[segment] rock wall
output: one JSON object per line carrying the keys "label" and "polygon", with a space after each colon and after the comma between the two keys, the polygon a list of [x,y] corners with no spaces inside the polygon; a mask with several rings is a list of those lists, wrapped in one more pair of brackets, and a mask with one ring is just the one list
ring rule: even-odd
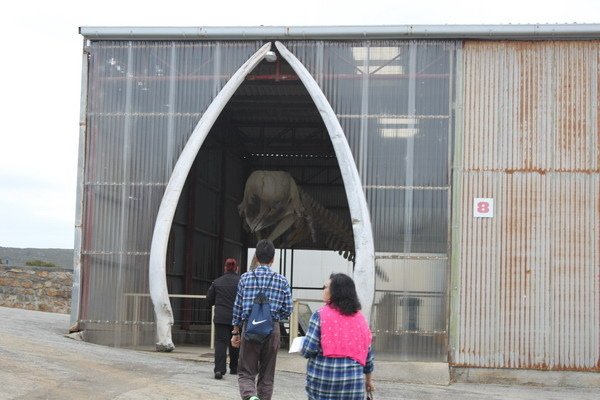
{"label": "rock wall", "polygon": [[0,265],[0,306],[58,313],[70,313],[71,303],[72,277],[72,271],[63,268],[47,267],[15,267]]}

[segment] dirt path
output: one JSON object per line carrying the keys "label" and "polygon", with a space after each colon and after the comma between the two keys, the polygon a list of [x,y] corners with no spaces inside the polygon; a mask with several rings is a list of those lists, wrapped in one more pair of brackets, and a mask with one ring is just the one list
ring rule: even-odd
{"label": "dirt path", "polygon": [[[112,348],[79,341],[64,337],[70,320],[67,315],[40,312],[0,307],[0,400],[17,399],[84,399],[155,400],[162,399],[229,400],[239,399],[236,377],[228,375],[222,380],[214,380],[211,362],[182,360],[171,354]],[[458,384],[449,386],[412,385],[375,381],[378,388],[376,400],[426,400],[456,398],[461,400],[504,399],[538,400],[543,399],[598,399],[597,389]],[[305,399],[303,374],[277,371],[274,400],[296,400]]]}

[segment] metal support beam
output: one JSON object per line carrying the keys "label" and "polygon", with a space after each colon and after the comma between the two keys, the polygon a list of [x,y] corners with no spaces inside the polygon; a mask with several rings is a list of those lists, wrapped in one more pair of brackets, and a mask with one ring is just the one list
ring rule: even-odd
{"label": "metal support beam", "polygon": [[79,33],[89,40],[275,40],[298,39],[307,40],[381,39],[478,39],[499,40],[506,39],[521,40],[598,39],[600,35],[600,24],[524,24],[522,25],[402,25],[380,26],[265,26],[243,27],[79,27]]}

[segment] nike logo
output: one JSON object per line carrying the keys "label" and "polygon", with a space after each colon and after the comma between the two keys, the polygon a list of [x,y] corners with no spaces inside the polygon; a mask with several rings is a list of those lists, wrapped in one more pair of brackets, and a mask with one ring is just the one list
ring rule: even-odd
{"label": "nike logo", "polygon": [[257,325],[267,321],[266,318],[265,320],[257,321],[255,320],[251,321],[252,325]]}

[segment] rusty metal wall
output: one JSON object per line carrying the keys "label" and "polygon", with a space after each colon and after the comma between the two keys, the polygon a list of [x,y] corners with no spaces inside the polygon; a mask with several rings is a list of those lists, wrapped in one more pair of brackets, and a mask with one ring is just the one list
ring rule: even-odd
{"label": "rusty metal wall", "polygon": [[[488,42],[465,42],[462,55],[462,123],[458,123],[453,197],[455,223],[452,266],[451,363],[458,366],[600,371],[600,140],[599,95],[600,41]],[[494,215],[490,218],[474,218],[474,198],[494,198]]]}

